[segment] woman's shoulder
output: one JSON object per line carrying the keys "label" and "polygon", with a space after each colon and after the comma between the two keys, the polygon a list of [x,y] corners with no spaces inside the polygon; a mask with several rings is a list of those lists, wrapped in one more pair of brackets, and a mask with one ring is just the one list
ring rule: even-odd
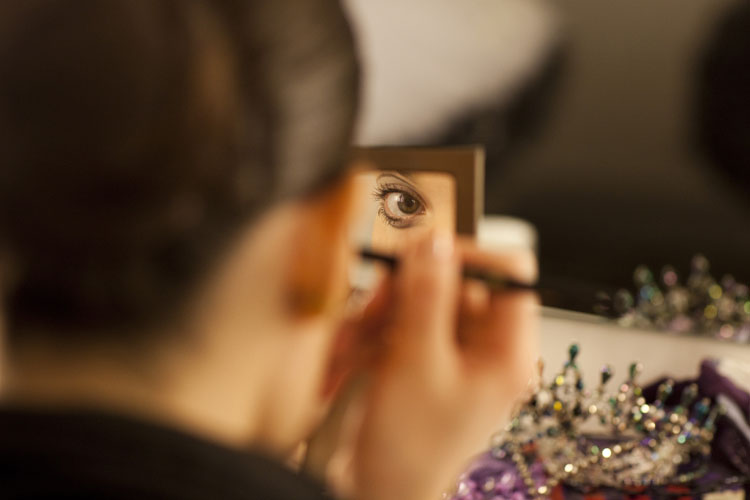
{"label": "woman's shoulder", "polygon": [[0,411],[0,488],[5,499],[36,498],[125,498],[185,500],[220,499],[227,500],[261,499],[266,500],[327,500],[321,485],[310,479],[299,475],[259,453],[243,452],[164,426],[130,417],[94,411],[42,411],[3,407]]}

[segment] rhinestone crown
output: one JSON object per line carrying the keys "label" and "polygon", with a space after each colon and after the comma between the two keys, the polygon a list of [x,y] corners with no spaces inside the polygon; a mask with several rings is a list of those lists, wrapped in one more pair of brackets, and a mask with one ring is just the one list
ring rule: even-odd
{"label": "rhinestone crown", "polygon": [[745,343],[750,341],[750,287],[737,281],[732,275],[725,275],[719,281],[711,274],[709,261],[703,255],[696,255],[692,260],[689,274],[683,282],[673,266],[665,266],[657,279],[648,267],[640,266],[634,271],[633,279],[635,287],[634,293],[624,288],[611,295],[602,291],[597,295],[598,304],[595,309],[598,314],[615,318],[624,326],[651,327],[682,333],[709,335],[724,340],[731,340]]}
{"label": "rhinestone crown", "polygon": [[[560,482],[584,489],[607,487],[633,489],[690,482],[703,474],[711,448],[719,407],[706,398],[698,398],[698,385],[692,384],[683,390],[676,405],[667,405],[674,388],[674,381],[668,380],[660,385],[655,401],[647,401],[637,380],[642,368],[640,364],[633,363],[625,380],[612,391],[607,390],[613,375],[610,366],[602,368],[599,385],[591,390],[584,387],[582,374],[576,363],[580,348],[575,344],[570,346],[568,360],[551,381],[543,382],[541,361],[539,382],[533,396],[517,410],[508,428],[492,437],[491,454],[498,458],[511,458],[532,497],[544,497]],[[544,470],[545,481],[541,482],[529,470],[541,463]]]}

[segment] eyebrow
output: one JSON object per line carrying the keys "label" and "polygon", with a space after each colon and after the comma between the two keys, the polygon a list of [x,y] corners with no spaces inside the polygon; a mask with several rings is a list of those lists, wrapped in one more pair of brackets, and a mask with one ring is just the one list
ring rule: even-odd
{"label": "eyebrow", "polygon": [[410,172],[392,171],[385,171],[376,177],[376,182],[380,181],[384,178],[391,177],[406,184],[414,190],[419,191],[419,187],[416,185],[415,180],[413,176]]}

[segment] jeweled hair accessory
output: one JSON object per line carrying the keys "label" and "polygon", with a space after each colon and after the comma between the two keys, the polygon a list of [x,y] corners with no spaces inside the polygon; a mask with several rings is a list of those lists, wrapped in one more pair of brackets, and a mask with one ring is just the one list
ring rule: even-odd
{"label": "jeweled hair accessory", "polygon": [[737,282],[730,274],[717,281],[711,274],[709,261],[703,255],[697,255],[692,259],[690,275],[682,283],[675,268],[667,266],[662,269],[659,279],[645,266],[639,266],[634,273],[635,293],[622,289],[612,296],[600,292],[596,313],[616,318],[624,326],[654,327],[680,333],[689,333],[709,335],[722,339],[750,343],[750,290],[748,286]]}
{"label": "jeweled hair accessory", "polygon": [[637,379],[642,368],[637,362],[631,365],[627,378],[612,390],[608,389],[612,378],[612,371],[607,365],[602,369],[599,384],[591,390],[584,387],[582,374],[576,363],[579,347],[575,344],[570,347],[568,360],[551,381],[544,382],[540,363],[540,382],[532,397],[519,408],[508,427],[491,438],[490,454],[503,468],[485,476],[477,475],[460,481],[454,500],[545,498],[561,483],[586,491],[606,487],[637,491],[658,486],[685,484],[698,478],[705,472],[720,408],[706,398],[699,398],[697,385],[693,384],[683,390],[678,405],[667,406],[667,402],[672,394],[675,383],[669,380],[660,385],[656,399],[647,403]]}

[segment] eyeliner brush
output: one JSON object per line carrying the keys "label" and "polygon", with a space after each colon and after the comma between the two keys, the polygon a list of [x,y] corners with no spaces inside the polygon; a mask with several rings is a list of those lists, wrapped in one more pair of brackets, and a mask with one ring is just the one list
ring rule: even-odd
{"label": "eyeliner brush", "polygon": [[[493,291],[536,291],[539,289],[537,284],[531,284],[520,282],[511,278],[495,275],[475,269],[469,268],[464,268],[463,273],[464,279],[471,279],[480,281],[484,283]],[[359,255],[364,259],[382,263],[393,270],[398,266],[398,260],[396,257],[382,254],[369,249],[361,249]]]}

